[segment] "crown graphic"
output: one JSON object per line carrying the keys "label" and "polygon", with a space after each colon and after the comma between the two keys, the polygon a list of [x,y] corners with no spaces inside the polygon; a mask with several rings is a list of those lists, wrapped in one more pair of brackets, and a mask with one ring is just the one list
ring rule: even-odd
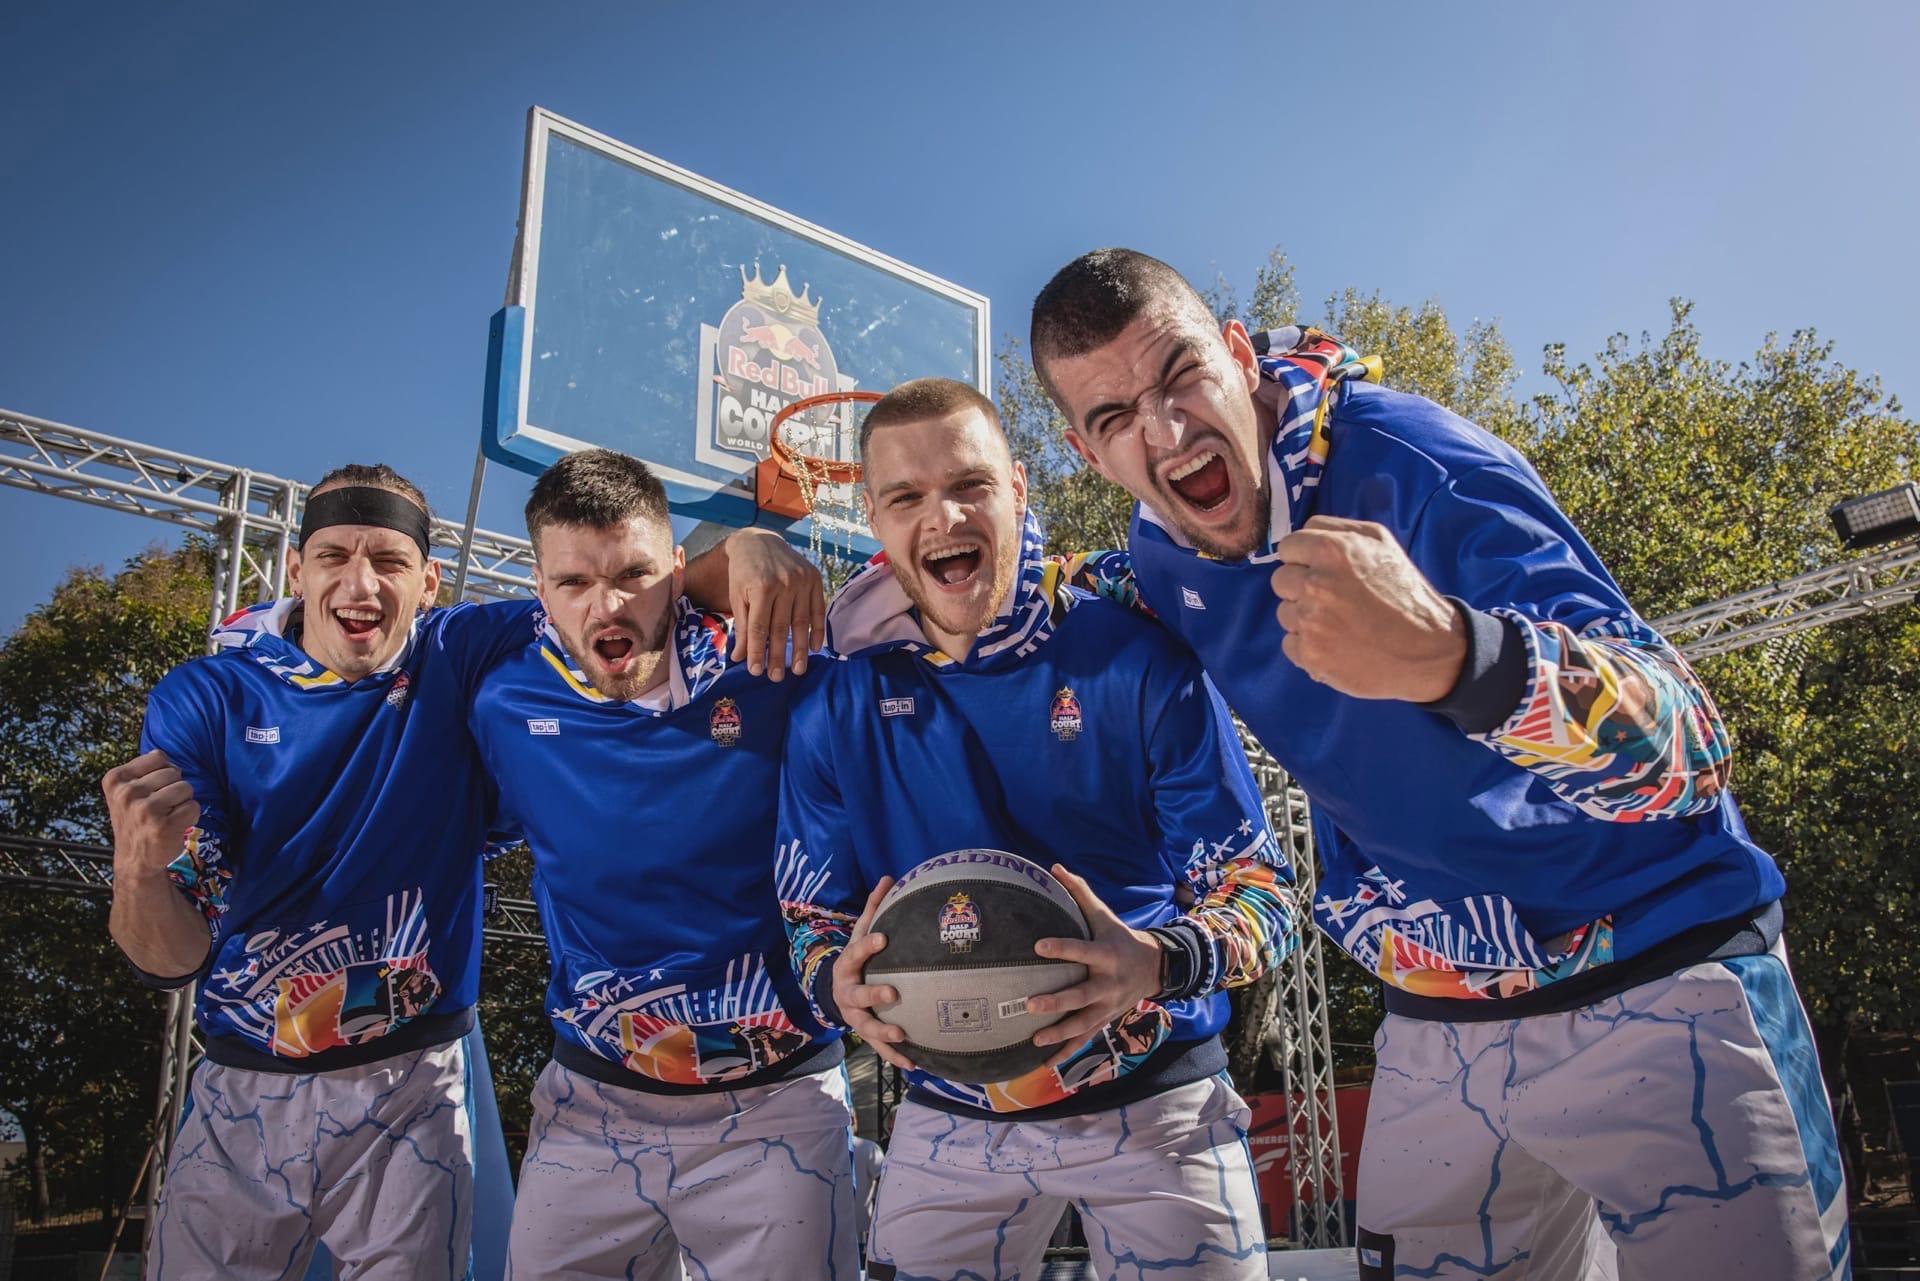
{"label": "crown graphic", "polygon": [[784,263],[780,268],[774,282],[767,284],[761,276],[759,265],[756,261],[753,275],[750,280],[744,267],[740,268],[743,299],[769,310],[783,318],[807,325],[817,325],[821,302],[809,296],[810,285],[805,287],[797,297],[792,290]]}

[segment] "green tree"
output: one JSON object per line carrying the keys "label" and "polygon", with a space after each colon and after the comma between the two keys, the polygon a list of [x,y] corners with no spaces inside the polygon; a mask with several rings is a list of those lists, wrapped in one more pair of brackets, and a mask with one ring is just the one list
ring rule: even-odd
{"label": "green tree", "polygon": [[[21,1120],[29,1157],[15,1177],[27,1183],[25,1203],[36,1219],[58,1208],[109,1207],[125,1195],[147,1146],[164,999],[135,985],[107,935],[105,902],[40,890],[0,889],[0,967],[13,978],[0,989],[0,1104]],[[0,647],[0,832],[91,840],[110,838],[97,781],[104,770],[135,754],[147,690],[170,668],[204,651],[211,595],[210,560],[202,545],[173,550],[151,548],[110,577],[97,569],[74,570]]]}
{"label": "green tree", "polygon": [[[1844,560],[1824,513],[1837,499],[1891,486],[1920,472],[1920,428],[1874,378],[1847,367],[1812,330],[1768,337],[1752,358],[1736,364],[1705,355],[1687,303],[1676,300],[1665,335],[1615,336],[1593,363],[1570,364],[1557,346],[1547,350],[1546,372],[1556,385],[1531,404],[1521,445],[1642,614],[1650,618]],[[1920,794],[1911,750],[1920,743],[1920,617],[1907,606],[1883,615],[1847,621],[1705,661],[1699,666],[1735,739],[1734,788],[1756,839],[1779,859],[1788,878],[1788,933],[1797,976],[1812,1018],[1830,1046],[1855,1030],[1913,1027],[1920,1000],[1920,948],[1903,924],[1920,905],[1920,819],[1906,799]]]}

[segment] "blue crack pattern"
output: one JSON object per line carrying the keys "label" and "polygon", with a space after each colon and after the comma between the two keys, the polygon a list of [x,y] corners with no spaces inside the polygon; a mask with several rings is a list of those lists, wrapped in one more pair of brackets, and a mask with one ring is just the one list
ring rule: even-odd
{"label": "blue crack pattern", "polygon": [[536,1088],[533,1123],[516,1202],[508,1276],[540,1277],[571,1267],[638,1278],[686,1276],[711,1281],[759,1274],[856,1281],[858,1245],[844,1070],[834,1070],[832,1084],[806,1077],[742,1091],[686,1096],[653,1095],[606,1085],[550,1063]]}
{"label": "blue crack pattern", "polygon": [[1036,1122],[965,1118],[909,1103],[898,1113],[876,1213],[875,1259],[895,1264],[900,1281],[1033,1281],[1028,1271],[1067,1205],[1075,1207],[1086,1226],[1097,1274],[1112,1281],[1145,1281],[1149,1278],[1265,1278],[1265,1242],[1247,1137],[1248,1111],[1223,1078],[1215,1077],[1101,1113]]}
{"label": "blue crack pattern", "polygon": [[[1531,1208],[1544,1178],[1590,1187],[1597,1172],[1608,1195],[1595,1201],[1597,1219],[1624,1253],[1665,1219],[1699,1207],[1753,1203],[1729,1218],[1722,1209],[1683,1241],[1668,1235],[1659,1247],[1664,1255],[1697,1248],[1702,1264],[1737,1238],[1714,1238],[1714,1231],[1780,1233],[1779,1221],[1806,1209],[1780,1191],[1802,1189],[1812,1206],[1811,1175],[1805,1164],[1781,1170],[1770,1128],[1777,1109],[1753,1103],[1779,1082],[1753,1070],[1754,1019],[1747,998],[1727,968],[1702,966],[1569,1014],[1503,1022],[1447,1024],[1388,1017],[1377,1036],[1374,1108],[1362,1176],[1361,1225],[1396,1237],[1396,1278],[1522,1276],[1531,1252],[1554,1243],[1531,1240],[1537,1222]],[[1664,1072],[1658,1096],[1673,1098],[1669,1138],[1654,1153],[1621,1146],[1621,1140],[1648,1121],[1645,1103],[1625,1103],[1619,1093],[1653,1081]],[[1478,1251],[1460,1250],[1468,1221],[1449,1217],[1473,1198]],[[1652,1160],[1670,1181],[1656,1188],[1634,1181]],[[1421,1251],[1421,1229],[1393,1222],[1396,1212],[1426,1225],[1428,1254]],[[1593,1144],[1611,1138],[1611,1163]],[[1438,1103],[1452,1098],[1451,1116]]]}
{"label": "blue crack pattern", "polygon": [[464,1058],[457,1043],[326,1075],[261,1073],[203,1063],[193,1076],[188,1110],[176,1140],[158,1210],[148,1275],[217,1275],[261,1281],[292,1281],[303,1276],[316,1246],[323,1242],[348,1276],[382,1274],[453,1280],[470,1276],[472,1138],[463,1102]]}

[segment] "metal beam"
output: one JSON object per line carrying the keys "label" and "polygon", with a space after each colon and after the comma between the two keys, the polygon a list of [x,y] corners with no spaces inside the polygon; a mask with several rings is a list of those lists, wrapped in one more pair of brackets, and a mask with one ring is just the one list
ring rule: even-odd
{"label": "metal beam", "polygon": [[1711,657],[1853,617],[1889,608],[1920,597],[1920,540],[1887,546],[1864,556],[1652,620],[1652,625],[1691,659]]}

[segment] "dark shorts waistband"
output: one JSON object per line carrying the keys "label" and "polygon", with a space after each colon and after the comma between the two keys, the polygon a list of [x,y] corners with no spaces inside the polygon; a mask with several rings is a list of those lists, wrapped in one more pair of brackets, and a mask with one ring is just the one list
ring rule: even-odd
{"label": "dark shorts waistband", "polygon": [[1695,964],[1768,952],[1779,937],[1785,916],[1778,900],[1745,916],[1693,927],[1644,951],[1509,998],[1481,1000],[1419,996],[1391,986],[1383,988],[1386,1012],[1420,1020],[1450,1022],[1487,1022],[1569,1012],[1587,1007]]}
{"label": "dark shorts waistband", "polygon": [[221,1066],[281,1074],[313,1074],[367,1065],[421,1050],[443,1046],[463,1037],[475,1024],[474,1006],[453,1013],[427,1015],[411,1019],[392,1032],[362,1044],[334,1048],[300,1058],[277,1056],[252,1049],[232,1036],[205,1036],[205,1058]]}
{"label": "dark shorts waistband", "polygon": [[1227,1069],[1227,1056],[1219,1036],[1199,1041],[1170,1042],[1156,1050],[1138,1068],[1114,1081],[1081,1090],[1055,1103],[1021,1111],[997,1112],[957,1103],[916,1087],[909,1090],[908,1100],[944,1113],[992,1121],[1042,1121],[1112,1110],[1217,1074]]}
{"label": "dark shorts waistband", "polygon": [[752,1074],[719,1082],[690,1085],[664,1082],[627,1069],[598,1056],[575,1043],[556,1036],[552,1055],[553,1061],[572,1071],[601,1083],[655,1095],[700,1095],[737,1091],[771,1084],[796,1076],[824,1071],[841,1063],[846,1055],[841,1037],[817,1041],[805,1050]]}

